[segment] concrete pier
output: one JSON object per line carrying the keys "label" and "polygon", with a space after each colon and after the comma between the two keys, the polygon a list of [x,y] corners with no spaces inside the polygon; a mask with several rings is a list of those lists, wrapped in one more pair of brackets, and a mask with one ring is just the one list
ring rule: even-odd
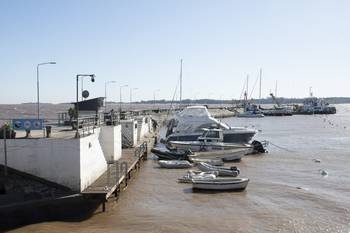
{"label": "concrete pier", "polygon": [[117,198],[121,190],[128,185],[128,182],[134,172],[141,168],[142,161],[147,159],[148,154],[153,147],[156,140],[156,134],[148,134],[143,140],[143,142],[134,148],[123,149],[121,159],[114,161],[109,161],[107,171],[102,174],[98,179],[85,189],[82,192],[82,194],[89,197],[96,198],[101,201],[102,205],[102,210],[105,211],[105,204],[108,200],[109,197],[113,194]]}

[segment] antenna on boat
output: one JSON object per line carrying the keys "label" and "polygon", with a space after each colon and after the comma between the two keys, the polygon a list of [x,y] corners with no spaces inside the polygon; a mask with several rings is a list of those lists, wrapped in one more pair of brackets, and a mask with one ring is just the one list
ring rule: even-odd
{"label": "antenna on boat", "polygon": [[183,59],[181,59],[180,62],[180,103],[181,105],[182,97],[182,71]]}
{"label": "antenna on boat", "polygon": [[310,97],[313,97],[312,88],[313,87],[309,87],[309,91]]}

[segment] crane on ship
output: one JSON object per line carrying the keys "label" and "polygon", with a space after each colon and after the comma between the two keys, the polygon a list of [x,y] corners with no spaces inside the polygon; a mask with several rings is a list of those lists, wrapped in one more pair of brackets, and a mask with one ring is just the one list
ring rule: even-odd
{"label": "crane on ship", "polygon": [[272,92],[271,94],[270,92],[270,95],[272,99],[277,106],[278,107],[280,107],[280,104],[277,99]]}

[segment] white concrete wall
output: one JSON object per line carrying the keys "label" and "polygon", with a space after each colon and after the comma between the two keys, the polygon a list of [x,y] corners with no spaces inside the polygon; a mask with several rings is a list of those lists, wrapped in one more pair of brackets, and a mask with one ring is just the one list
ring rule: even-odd
{"label": "white concrete wall", "polygon": [[122,152],[121,129],[121,125],[117,125],[117,126],[112,125],[110,126],[103,126],[101,127],[101,131],[99,139],[105,156],[106,161],[109,161],[116,160],[120,159]]}
{"label": "white concrete wall", "polygon": [[[7,140],[8,158],[8,166],[21,171],[31,174],[76,190],[80,188],[80,176],[79,172],[80,168],[80,151],[79,140],[49,139],[44,138],[42,139],[15,139]],[[3,140],[0,140],[0,163],[4,165],[4,157]]]}
{"label": "white concrete wall", "polygon": [[[75,191],[80,192],[98,178],[107,168],[106,160],[103,153],[99,140],[100,129],[95,129],[95,133],[91,135],[78,139],[55,139],[51,138],[31,139],[15,139],[7,140],[8,156],[8,166],[10,167],[45,179],[68,187]],[[4,165],[4,157],[3,140],[0,140],[0,163]]]}
{"label": "white concrete wall", "polygon": [[126,140],[126,141],[122,143],[125,145],[129,143],[130,140],[131,144],[131,147],[135,147],[137,145],[138,139],[138,124],[136,120],[123,120],[121,121],[122,131],[122,140]]}
{"label": "white concrete wall", "polygon": [[91,184],[101,175],[107,170],[107,162],[101,146],[99,139],[101,129],[95,129],[95,133],[89,136],[80,139],[80,190],[84,190],[86,188]]}

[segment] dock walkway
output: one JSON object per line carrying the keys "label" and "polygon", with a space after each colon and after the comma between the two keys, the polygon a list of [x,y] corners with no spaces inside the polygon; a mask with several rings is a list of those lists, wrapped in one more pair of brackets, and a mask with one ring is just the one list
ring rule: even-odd
{"label": "dock walkway", "polygon": [[134,148],[122,149],[122,157],[116,161],[112,161],[108,162],[108,166],[107,171],[102,174],[99,178],[84,190],[83,190],[81,194],[87,196],[91,196],[99,198],[102,202],[103,211],[105,211],[105,203],[113,193],[117,199],[122,187],[126,187],[128,185],[128,181],[131,177],[133,171],[140,169],[142,161],[147,159],[147,156],[151,149],[154,145],[155,141],[155,134],[151,134],[146,137],[144,137],[142,141],[138,146]]}

